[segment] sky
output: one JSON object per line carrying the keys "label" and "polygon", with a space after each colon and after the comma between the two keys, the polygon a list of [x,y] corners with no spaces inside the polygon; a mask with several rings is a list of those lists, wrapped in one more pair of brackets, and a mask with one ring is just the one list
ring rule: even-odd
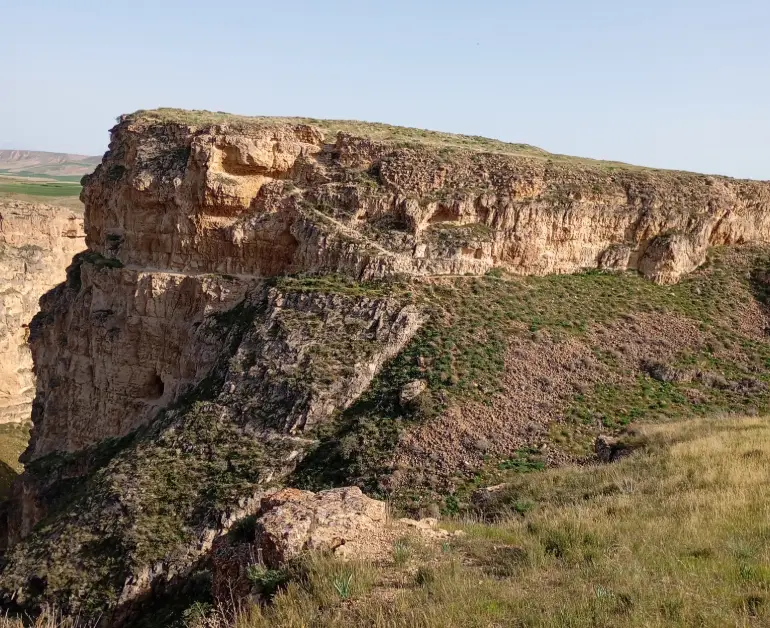
{"label": "sky", "polygon": [[0,49],[4,58],[0,91],[0,147],[102,155],[109,140],[108,130],[121,113],[162,106],[223,111],[247,115],[285,115],[374,121],[530,143],[553,152],[653,166],[770,180],[770,3],[766,0],[572,0],[380,1],[136,0],[130,2],[71,0],[0,0]]}

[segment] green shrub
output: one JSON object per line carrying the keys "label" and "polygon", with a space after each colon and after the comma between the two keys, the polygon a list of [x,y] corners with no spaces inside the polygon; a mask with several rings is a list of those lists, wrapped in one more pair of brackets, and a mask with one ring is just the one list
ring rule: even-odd
{"label": "green shrub", "polygon": [[287,583],[290,577],[288,573],[281,569],[272,569],[260,564],[252,564],[247,567],[246,574],[249,581],[259,589],[259,592],[267,596],[272,596],[282,586]]}
{"label": "green shrub", "polygon": [[350,598],[351,592],[351,587],[353,580],[353,574],[351,572],[345,576],[341,576],[334,579],[333,585],[335,590],[341,599],[346,600]]}
{"label": "green shrub", "polygon": [[402,538],[395,541],[393,549],[393,558],[395,566],[402,566],[407,563],[411,555],[411,547],[408,539]]}

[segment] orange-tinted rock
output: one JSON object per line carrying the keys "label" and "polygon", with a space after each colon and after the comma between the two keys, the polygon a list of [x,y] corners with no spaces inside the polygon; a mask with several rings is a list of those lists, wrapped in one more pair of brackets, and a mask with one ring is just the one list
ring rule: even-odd
{"label": "orange-tinted rock", "polygon": [[0,205],[0,423],[19,423],[29,421],[31,405],[35,388],[31,358],[27,343],[30,321],[38,310],[38,301],[42,295],[65,278],[65,270],[74,254],[85,248],[82,216],[75,211],[59,207],[19,201],[1,200]]}

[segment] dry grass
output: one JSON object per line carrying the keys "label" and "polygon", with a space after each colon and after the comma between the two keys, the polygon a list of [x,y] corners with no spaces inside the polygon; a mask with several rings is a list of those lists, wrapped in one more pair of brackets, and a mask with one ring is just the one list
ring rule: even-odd
{"label": "dry grass", "polygon": [[0,628],[89,628],[90,624],[83,623],[76,618],[67,618],[61,615],[58,611],[50,609],[46,609],[35,619],[4,616],[0,617]]}
{"label": "dry grass", "polygon": [[647,170],[653,172],[676,172],[649,168],[613,161],[597,160],[551,153],[538,147],[522,143],[512,143],[484,137],[449,133],[370,122],[351,120],[327,120],[303,117],[283,117],[247,116],[201,110],[186,110],[170,108],[161,108],[153,110],[139,110],[129,115],[128,119],[162,123],[176,123],[205,128],[226,123],[231,129],[242,132],[277,124],[311,124],[327,132],[326,141],[333,141],[338,131],[379,141],[407,145],[413,144],[440,150],[462,150],[540,159],[570,163],[584,167],[592,167],[616,169]]}
{"label": "dry grass", "polygon": [[[378,566],[346,566],[333,560],[319,559],[311,570],[274,598],[273,604],[242,613],[233,624],[239,628],[322,626],[432,627],[469,626],[575,627],[765,626],[770,623],[770,494],[767,479],[770,468],[770,422],[765,418],[724,418],[638,428],[634,438],[645,445],[630,457],[612,465],[550,470],[521,476],[501,497],[513,513],[486,524],[481,521],[447,521],[447,527],[463,529],[466,537],[413,560]],[[334,578],[348,568],[357,587],[350,600],[342,600],[333,587]],[[530,503],[524,516],[514,513],[523,501]]]}

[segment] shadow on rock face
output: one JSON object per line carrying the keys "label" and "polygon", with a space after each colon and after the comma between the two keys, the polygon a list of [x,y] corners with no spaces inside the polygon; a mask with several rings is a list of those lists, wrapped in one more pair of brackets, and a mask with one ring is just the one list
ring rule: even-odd
{"label": "shadow on rock face", "polygon": [[0,501],[2,501],[8,497],[11,484],[18,474],[14,469],[4,462],[0,460]]}

